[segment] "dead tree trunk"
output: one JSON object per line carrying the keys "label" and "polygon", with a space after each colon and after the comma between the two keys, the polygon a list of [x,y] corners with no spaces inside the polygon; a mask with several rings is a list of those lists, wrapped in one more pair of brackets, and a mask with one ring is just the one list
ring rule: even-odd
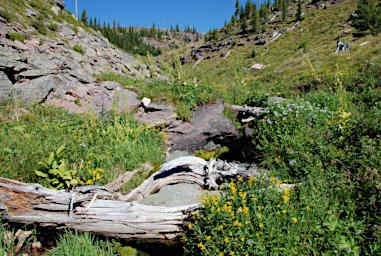
{"label": "dead tree trunk", "polygon": [[10,222],[28,224],[38,224],[45,227],[64,228],[69,228],[80,231],[92,232],[106,236],[120,238],[128,240],[157,240],[161,241],[175,240],[183,231],[183,227],[191,213],[202,206],[197,204],[174,207],[152,206],[140,204],[139,201],[149,195],[158,191],[165,186],[173,184],[186,183],[197,184],[205,189],[218,189],[218,183],[228,177],[247,176],[243,171],[234,166],[212,160],[208,162],[200,158],[194,157],[182,157],[169,162],[162,165],[159,171],[155,173],[130,193],[124,194],[115,192],[132,177],[131,173],[127,173],[113,182],[103,187],[97,186],[90,186],[80,187],[69,192],[48,189],[38,184],[28,184],[0,177],[0,215],[2,219]]}

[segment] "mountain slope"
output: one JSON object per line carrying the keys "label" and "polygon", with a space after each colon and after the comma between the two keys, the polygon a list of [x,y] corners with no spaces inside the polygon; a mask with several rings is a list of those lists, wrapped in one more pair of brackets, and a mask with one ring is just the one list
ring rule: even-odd
{"label": "mountain slope", "polygon": [[[197,48],[185,50],[185,56],[193,56],[197,59],[184,66],[187,78],[196,77],[199,81],[219,87],[225,95],[233,86],[245,84],[248,92],[253,85],[257,89],[264,88],[269,92],[273,88],[274,94],[278,93],[284,96],[296,95],[299,89],[305,89],[313,86],[315,80],[331,80],[337,72],[345,73],[350,72],[360,64],[371,63],[380,60],[381,45],[379,43],[381,35],[376,36],[370,35],[357,38],[354,30],[350,25],[349,17],[356,8],[356,1],[352,0],[335,1],[324,4],[329,8],[319,8],[324,2],[320,2],[316,5],[307,5],[304,10],[306,19],[299,23],[291,16],[286,24],[276,20],[268,24],[267,32],[259,34],[242,34],[230,36],[201,45]],[[351,44],[350,53],[343,53],[335,54],[336,42],[340,39]],[[255,63],[262,64],[266,67],[262,71],[251,67]],[[195,56],[192,52],[201,52],[203,56]],[[225,100],[232,101],[231,96],[227,95]]]}

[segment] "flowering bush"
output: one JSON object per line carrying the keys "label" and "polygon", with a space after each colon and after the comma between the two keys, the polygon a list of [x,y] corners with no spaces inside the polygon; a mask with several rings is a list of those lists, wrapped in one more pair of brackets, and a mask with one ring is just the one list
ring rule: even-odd
{"label": "flowering bush", "polygon": [[365,227],[361,222],[353,221],[353,208],[350,204],[344,209],[337,208],[338,202],[331,197],[334,193],[344,199],[348,197],[339,190],[328,191],[321,182],[312,182],[298,187],[281,185],[281,181],[273,177],[268,178],[263,177],[253,177],[245,182],[241,177],[238,183],[231,182],[223,185],[222,195],[208,195],[202,202],[204,209],[196,212],[188,226],[188,231],[183,239],[185,243],[185,250],[187,255],[305,255],[359,255],[360,249],[359,243],[364,240],[363,233]]}

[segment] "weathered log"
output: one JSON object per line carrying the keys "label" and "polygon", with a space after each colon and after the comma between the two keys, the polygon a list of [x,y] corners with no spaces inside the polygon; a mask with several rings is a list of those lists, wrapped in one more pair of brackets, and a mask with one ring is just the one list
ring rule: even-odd
{"label": "weathered log", "polygon": [[197,184],[203,188],[210,189],[219,189],[217,184],[227,177],[233,177],[238,175],[247,176],[245,172],[229,164],[212,160],[208,162],[200,158],[194,157],[182,157],[166,163],[162,165],[159,171],[155,173],[138,187],[127,194],[114,192],[130,179],[130,175],[120,177],[114,182],[104,187],[96,186],[81,187],[69,192],[61,190],[57,191],[45,188],[38,184],[28,184],[0,177],[0,205],[3,210],[0,216],[3,220],[16,223],[31,224],[38,224],[45,227],[64,228],[69,228],[81,231],[93,232],[101,235],[132,240],[157,240],[162,241],[175,240],[183,231],[183,227],[193,211],[200,208],[201,204],[196,204],[174,207],[153,206],[140,204],[140,200],[168,185],[182,183]]}

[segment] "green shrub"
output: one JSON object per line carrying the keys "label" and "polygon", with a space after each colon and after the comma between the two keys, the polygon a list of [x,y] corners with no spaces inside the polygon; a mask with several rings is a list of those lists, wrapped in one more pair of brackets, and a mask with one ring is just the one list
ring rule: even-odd
{"label": "green shrub", "polygon": [[251,53],[251,58],[255,58],[257,55],[257,53],[256,48],[254,48]]}
{"label": "green shrub", "polygon": [[65,231],[59,238],[57,246],[50,251],[49,254],[51,256],[70,256],[74,255],[79,256],[108,256],[117,255],[111,243],[107,241],[95,240],[94,236],[88,233],[80,233],[69,231]]}
{"label": "green shrub", "polygon": [[32,27],[34,27],[39,33],[43,35],[47,35],[48,32],[46,27],[43,21],[45,19],[41,16],[40,16],[32,22]]}
{"label": "green shrub", "polygon": [[17,20],[17,16],[15,14],[11,13],[6,10],[0,10],[0,16],[4,18],[6,21],[10,23],[11,22],[13,22]]}
{"label": "green shrub", "polygon": [[48,29],[54,32],[55,32],[59,29],[58,28],[57,24],[53,23],[52,23],[48,25]]}
{"label": "green shrub", "polygon": [[23,33],[16,32],[12,32],[8,34],[9,39],[13,41],[17,40],[18,41],[23,42],[29,38],[28,35],[27,35]]}
{"label": "green shrub", "polygon": [[85,53],[85,51],[78,45],[74,45],[73,48],[73,50],[81,54],[82,55],[86,54]]}

